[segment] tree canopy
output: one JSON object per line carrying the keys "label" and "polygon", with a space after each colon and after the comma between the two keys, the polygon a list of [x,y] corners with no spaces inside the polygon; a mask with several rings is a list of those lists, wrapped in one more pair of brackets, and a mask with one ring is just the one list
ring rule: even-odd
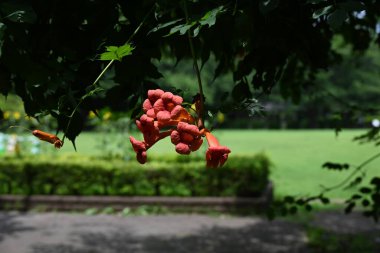
{"label": "tree canopy", "polygon": [[[324,79],[329,87],[326,91],[338,95],[341,90],[354,85],[369,95],[374,94],[370,87],[350,80],[364,75],[375,80],[371,75],[378,65],[363,53],[374,49],[373,44],[380,46],[380,2],[375,0],[299,0],[295,1],[277,0],[215,0],[211,1],[189,0],[176,1],[160,0],[125,1],[63,0],[42,1],[8,0],[0,2],[0,91],[4,96],[14,92],[22,99],[27,115],[39,119],[48,114],[57,120],[57,132],[61,131],[75,146],[75,139],[83,129],[85,116],[89,110],[95,112],[104,107],[130,112],[132,119],[141,113],[142,103],[146,101],[148,90],[157,89],[161,75],[157,63],[162,59],[174,58],[176,63],[191,57],[194,61],[194,87],[199,83],[199,72],[211,58],[217,63],[213,73],[213,80],[230,71],[233,77],[222,96],[225,109],[255,110],[256,99],[263,94],[270,94],[276,86],[281,96],[299,103],[307,90],[318,91]],[[380,179],[376,177],[370,181],[370,187],[361,187],[358,194],[347,200],[347,212],[351,211],[359,200],[364,199],[363,206],[368,208],[367,215],[379,219],[380,201]],[[328,203],[325,193],[337,187],[323,189],[320,195],[306,198],[287,196],[281,204],[282,210],[296,210],[297,205],[303,205],[310,210],[309,202],[317,200]],[[345,92],[339,103],[354,112],[362,111],[375,114],[380,110],[357,104],[346,103],[356,94]],[[363,181],[361,176],[354,177],[367,164],[380,156],[376,154],[360,164],[340,186],[346,183],[356,185]],[[373,141],[379,144],[379,127],[357,138],[360,142]],[[333,170],[349,169],[350,165],[328,162],[323,167]],[[342,39],[342,43],[349,46],[349,50],[343,51],[333,46],[337,37]],[[353,66],[361,66],[360,72],[346,73]],[[195,110],[203,111],[203,97],[198,95],[201,106]],[[346,55],[360,55],[364,56],[351,58]],[[325,104],[319,110],[329,106]],[[178,84],[168,84],[174,87]]]}
{"label": "tree canopy", "polygon": [[[16,1],[1,1],[0,6],[0,92],[5,95],[12,91],[23,99],[26,114],[38,118],[49,113],[58,121],[58,128],[73,142],[83,127],[82,111],[96,110],[105,106],[116,109],[130,111],[133,117],[138,114],[148,89],[157,87],[156,80],[162,77],[153,61],[165,56],[174,57],[179,61],[191,56],[187,35],[190,34],[194,43],[195,53],[203,66],[212,54],[218,63],[214,73],[215,78],[228,71],[233,71],[233,80],[230,84],[230,94],[236,103],[246,102],[261,93],[270,93],[274,85],[280,85],[282,95],[299,102],[304,87],[313,87],[315,75],[340,60],[340,54],[331,46],[334,35],[340,34],[345,42],[352,45],[354,51],[365,51],[373,40],[380,44],[379,29],[380,2],[376,1],[358,1],[302,0],[298,1],[264,0],[169,1],[163,0],[126,1],[114,0],[110,1],[74,0],[65,1],[20,0]],[[100,83],[93,83],[109,62],[115,61],[108,72],[103,76]]]}

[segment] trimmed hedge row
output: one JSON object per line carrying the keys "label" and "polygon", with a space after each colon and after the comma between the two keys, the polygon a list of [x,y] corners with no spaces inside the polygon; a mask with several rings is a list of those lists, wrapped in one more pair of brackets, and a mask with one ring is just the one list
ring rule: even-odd
{"label": "trimmed hedge row", "polygon": [[170,157],[150,159],[149,163],[141,165],[134,161],[112,160],[107,160],[90,157],[61,157],[34,156],[30,157],[2,157],[0,163],[0,194],[16,194],[31,195],[35,194],[52,195],[113,195],[136,196],[259,196],[268,183],[269,171],[271,164],[268,158],[262,154],[253,156],[231,156],[228,161],[222,168],[214,169],[205,168],[205,161],[198,157]]}

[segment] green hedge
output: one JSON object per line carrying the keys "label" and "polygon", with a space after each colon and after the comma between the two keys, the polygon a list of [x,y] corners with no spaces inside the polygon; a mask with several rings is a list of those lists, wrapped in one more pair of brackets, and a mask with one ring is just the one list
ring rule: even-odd
{"label": "green hedge", "polygon": [[253,156],[231,156],[223,168],[213,169],[205,168],[205,163],[202,158],[189,156],[167,157],[158,157],[151,159],[149,163],[141,165],[133,161],[107,160],[90,157],[52,157],[44,156],[18,157],[2,157],[0,163],[0,194],[19,194],[30,195],[34,194],[83,195],[118,195],[141,196],[259,196],[267,184],[271,163],[265,155],[260,154]]}

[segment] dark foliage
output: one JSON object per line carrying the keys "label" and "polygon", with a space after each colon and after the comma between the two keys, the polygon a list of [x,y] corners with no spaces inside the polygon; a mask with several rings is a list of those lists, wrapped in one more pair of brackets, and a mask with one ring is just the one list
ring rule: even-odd
{"label": "dark foliage", "polygon": [[[154,79],[162,77],[151,59],[160,59],[163,54],[173,55],[179,60],[189,56],[190,52],[185,34],[189,29],[193,35],[196,52],[203,64],[213,54],[218,62],[215,77],[226,71],[233,71],[235,83],[231,83],[232,97],[238,102],[252,98],[247,86],[252,87],[259,92],[270,93],[274,85],[280,81],[282,94],[299,102],[304,87],[312,86],[315,75],[318,71],[327,68],[339,59],[338,54],[330,47],[333,34],[342,34],[346,42],[352,44],[355,50],[365,50],[373,39],[379,40],[375,31],[380,9],[378,1],[321,1],[317,0],[287,1],[272,0],[268,1],[230,1],[226,0],[210,1],[157,1],[147,0],[130,2],[114,0],[110,1],[92,1],[88,0],[72,1],[30,1],[21,0],[17,1],[3,1],[0,5],[0,44],[1,48],[0,65],[1,93],[15,92],[23,99],[26,113],[36,118],[49,113],[57,119],[59,130],[63,130],[68,138],[73,141],[83,128],[81,112],[109,106],[115,109],[133,111],[147,89],[155,87]],[[107,78],[114,80],[117,84],[104,88],[102,95],[87,96],[72,120],[72,126],[67,127],[69,117],[83,96],[89,93],[93,82],[105,66],[105,62],[97,60],[100,54],[106,51],[105,46],[122,46],[144,19],[141,28],[131,41],[135,48],[132,54],[115,63],[114,70]],[[358,17],[357,12],[366,10],[365,17]],[[189,24],[185,20],[185,8],[189,14]]]}

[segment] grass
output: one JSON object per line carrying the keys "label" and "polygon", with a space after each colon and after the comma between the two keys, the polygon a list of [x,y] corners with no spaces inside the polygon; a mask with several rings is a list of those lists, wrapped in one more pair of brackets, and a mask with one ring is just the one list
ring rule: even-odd
{"label": "grass", "polygon": [[[289,194],[310,195],[318,193],[321,189],[321,185],[330,186],[337,184],[353,170],[343,172],[322,170],[321,165],[326,162],[348,163],[352,165],[358,165],[380,150],[370,144],[361,145],[352,141],[353,137],[359,135],[364,130],[344,130],[337,138],[333,130],[288,130],[284,131],[274,130],[218,130],[214,132],[222,144],[228,146],[232,151],[231,156],[239,154],[252,154],[262,152],[268,155],[273,162],[274,166],[272,170],[271,177],[275,184],[275,190],[276,196],[284,196]],[[101,138],[115,139],[125,138],[126,147],[129,147],[129,141],[127,136],[122,137],[113,135],[102,136],[101,134],[89,133],[82,133],[77,140],[78,153],[97,155],[105,153],[105,146],[100,143]],[[165,139],[154,146],[148,154],[162,155],[175,153],[174,148],[169,139]],[[368,171],[367,178],[376,175],[380,175],[380,158],[365,167]],[[333,198],[344,198],[352,194],[352,190],[337,190],[328,195]],[[73,152],[72,146],[67,142],[60,152]],[[207,147],[204,143],[201,149],[192,155],[203,156]],[[133,158],[134,154],[130,147],[124,152]]]}

